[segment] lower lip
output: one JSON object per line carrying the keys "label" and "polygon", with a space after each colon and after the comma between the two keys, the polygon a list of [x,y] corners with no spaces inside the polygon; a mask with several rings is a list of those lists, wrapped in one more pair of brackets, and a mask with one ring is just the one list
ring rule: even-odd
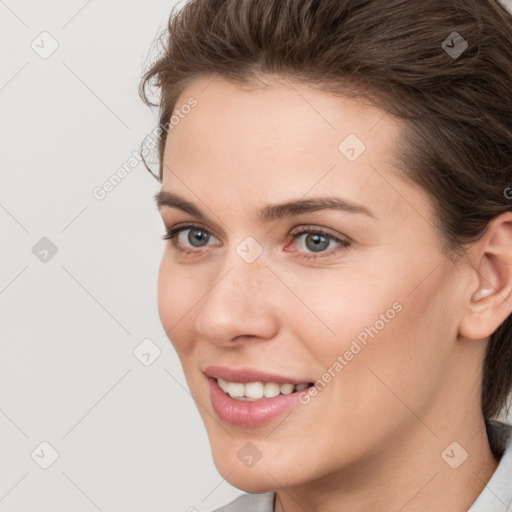
{"label": "lower lip", "polygon": [[213,407],[217,415],[223,420],[231,424],[246,427],[258,427],[269,423],[299,404],[298,400],[300,391],[294,392],[287,395],[281,394],[275,397],[252,401],[246,401],[233,399],[220,388],[215,379],[208,377],[210,389],[210,395]]}

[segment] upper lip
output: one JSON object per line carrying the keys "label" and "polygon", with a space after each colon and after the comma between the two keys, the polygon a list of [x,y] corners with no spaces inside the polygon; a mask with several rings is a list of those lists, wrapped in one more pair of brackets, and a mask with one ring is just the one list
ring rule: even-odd
{"label": "upper lip", "polygon": [[238,368],[215,366],[209,366],[203,371],[208,376],[217,379],[222,379],[229,382],[238,383],[263,382],[265,383],[269,382],[281,384],[290,383],[295,385],[312,382],[307,380],[265,372],[250,368]]}

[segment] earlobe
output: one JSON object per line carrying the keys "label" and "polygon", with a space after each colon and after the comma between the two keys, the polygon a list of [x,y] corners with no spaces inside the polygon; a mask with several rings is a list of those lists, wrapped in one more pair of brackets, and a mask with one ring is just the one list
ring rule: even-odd
{"label": "earlobe", "polygon": [[512,292],[512,212],[506,212],[490,222],[484,235],[469,250],[471,254],[472,270],[478,284],[475,290],[473,279],[473,289],[468,290],[469,294],[459,326],[459,333],[466,338],[477,339],[487,338],[501,325],[512,312],[512,303],[510,299]]}

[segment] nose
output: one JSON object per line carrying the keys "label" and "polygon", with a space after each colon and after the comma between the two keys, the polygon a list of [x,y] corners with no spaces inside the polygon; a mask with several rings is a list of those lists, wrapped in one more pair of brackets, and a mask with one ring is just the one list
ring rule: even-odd
{"label": "nose", "polygon": [[261,259],[248,264],[235,254],[218,274],[204,298],[198,305],[199,310],[196,320],[196,330],[207,339],[217,344],[230,346],[245,341],[259,341],[272,339],[277,333],[279,327],[276,304],[277,293],[272,293],[276,283],[272,281],[274,276]]}

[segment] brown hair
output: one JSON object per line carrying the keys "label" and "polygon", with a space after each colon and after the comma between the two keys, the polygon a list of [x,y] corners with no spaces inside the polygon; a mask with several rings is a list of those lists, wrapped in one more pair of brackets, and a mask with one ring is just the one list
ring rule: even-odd
{"label": "brown hair", "polygon": [[[512,185],[512,18],[497,0],[384,0],[193,0],[172,10],[168,24],[159,41],[164,48],[141,79],[139,93],[147,105],[160,107],[160,134],[158,138],[159,176],[154,176],[162,182],[165,138],[178,97],[194,79],[206,76],[220,76],[242,85],[254,84],[264,76],[289,78],[333,94],[364,98],[405,122],[396,168],[429,194],[435,207],[435,222],[443,247],[449,255],[462,256],[466,245],[482,236],[490,220],[503,212],[512,210],[512,195],[506,193]],[[485,419],[497,418],[507,404],[512,385],[512,314],[490,337],[482,370],[481,407]],[[159,103],[152,102],[146,92],[155,86],[160,90]]]}

